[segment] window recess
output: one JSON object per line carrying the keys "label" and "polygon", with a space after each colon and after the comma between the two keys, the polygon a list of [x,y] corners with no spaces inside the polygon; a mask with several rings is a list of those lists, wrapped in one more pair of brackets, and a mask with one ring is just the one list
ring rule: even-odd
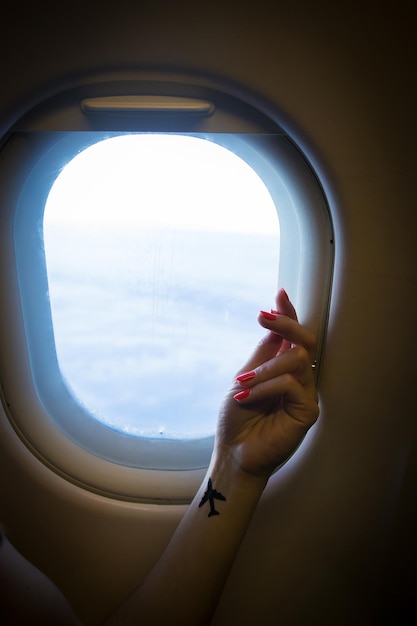
{"label": "window recess", "polygon": [[[54,471],[82,487],[114,498],[152,502],[185,502],[191,498],[208,464],[213,443],[213,432],[164,437],[164,423],[156,434],[148,436],[119,429],[98,419],[88,401],[79,397],[61,361],[53,312],[54,300],[65,299],[65,288],[52,294],[52,271],[59,273],[61,266],[47,266],[54,242],[48,234],[48,200],[53,186],[67,165],[101,143],[136,137],[165,136],[208,145],[241,161],[262,183],[276,212],[277,228],[275,264],[270,273],[271,291],[268,302],[258,302],[254,279],[252,303],[249,298],[241,328],[256,326],[256,310],[273,302],[273,290],[282,285],[288,290],[301,318],[315,330],[319,338],[318,363],[325,335],[333,264],[333,234],[327,202],[314,170],[291,138],[269,117],[262,102],[224,86],[185,77],[171,77],[157,74],[124,77],[100,77],[57,93],[32,109],[7,133],[0,152],[0,184],[2,205],[0,229],[0,271],[4,290],[0,366],[3,405],[11,424],[30,450]],[[261,270],[263,262],[248,231],[244,243],[250,263]],[[165,251],[179,235],[174,218],[158,243]],[[128,348],[132,360],[146,361],[140,349],[144,338],[137,337]],[[67,257],[76,263],[75,241],[68,233]],[[258,224],[255,202],[247,224]],[[194,240],[190,238],[174,250],[176,255]],[[225,325],[225,344],[232,336],[231,326]],[[141,307],[146,300],[143,287],[136,306]],[[224,390],[234,371],[224,372]],[[164,308],[157,296],[152,306],[162,306],[158,313],[163,316]],[[234,298],[229,299],[229,314],[233,312]],[[209,252],[200,260],[203,271]],[[176,301],[174,310],[187,305]],[[166,307],[172,306],[165,290]],[[109,308],[116,311],[111,297]],[[150,280],[148,291],[156,288]],[[147,258],[156,263],[156,254]],[[61,261],[66,258],[63,244]],[[199,404],[191,405],[198,414]]]}

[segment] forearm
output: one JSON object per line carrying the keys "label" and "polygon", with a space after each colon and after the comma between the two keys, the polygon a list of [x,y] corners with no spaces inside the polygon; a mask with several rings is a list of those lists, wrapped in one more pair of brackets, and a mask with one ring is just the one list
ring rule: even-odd
{"label": "forearm", "polygon": [[[246,476],[228,459],[219,456],[212,461],[205,480],[179,525],[163,555],[140,587],[134,591],[126,603],[107,621],[106,625],[145,623],[149,626],[163,623],[200,626],[209,624],[238,550],[265,485],[265,480]],[[225,500],[213,496],[211,503],[207,487],[210,478],[213,490],[223,495]],[[207,501],[201,505],[204,494],[207,494]]]}

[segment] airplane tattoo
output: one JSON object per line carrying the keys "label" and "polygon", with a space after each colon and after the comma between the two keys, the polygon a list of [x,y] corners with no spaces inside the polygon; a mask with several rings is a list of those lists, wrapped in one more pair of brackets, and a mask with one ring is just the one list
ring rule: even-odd
{"label": "airplane tattoo", "polygon": [[214,504],[214,499],[223,500],[221,501],[226,501],[226,498],[219,492],[214,489],[213,490],[211,478],[208,478],[208,485],[207,489],[202,498],[199,504],[199,508],[208,501],[210,505],[210,510],[208,514],[208,517],[215,515],[219,515],[219,512],[215,509]]}

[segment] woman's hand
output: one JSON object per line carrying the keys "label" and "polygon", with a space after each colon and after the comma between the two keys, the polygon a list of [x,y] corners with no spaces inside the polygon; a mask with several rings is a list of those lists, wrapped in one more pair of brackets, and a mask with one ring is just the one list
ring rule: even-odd
{"label": "woman's hand", "polygon": [[319,414],[317,394],[311,365],[313,361],[316,347],[315,337],[309,330],[298,323],[296,313],[285,291],[281,289],[276,298],[277,311],[259,313],[258,322],[269,331],[246,364],[239,372],[226,397],[220,413],[216,442],[216,456],[231,458],[240,470],[249,475],[267,480],[272,472],[292,454],[316,420]]}

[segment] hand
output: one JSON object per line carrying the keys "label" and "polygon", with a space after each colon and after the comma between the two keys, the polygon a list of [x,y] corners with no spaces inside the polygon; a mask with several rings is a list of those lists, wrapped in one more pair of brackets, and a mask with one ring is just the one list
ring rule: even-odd
{"label": "hand", "polygon": [[239,372],[226,397],[220,413],[216,441],[216,452],[218,456],[224,454],[232,457],[238,468],[247,474],[267,480],[273,471],[291,455],[301,442],[309,428],[313,425],[319,416],[318,401],[311,364],[314,359],[316,344],[314,335],[306,328],[298,323],[296,313],[284,290],[279,290],[276,300],[277,311],[269,313],[260,312],[258,322],[270,332],[264,337],[247,363]]}

